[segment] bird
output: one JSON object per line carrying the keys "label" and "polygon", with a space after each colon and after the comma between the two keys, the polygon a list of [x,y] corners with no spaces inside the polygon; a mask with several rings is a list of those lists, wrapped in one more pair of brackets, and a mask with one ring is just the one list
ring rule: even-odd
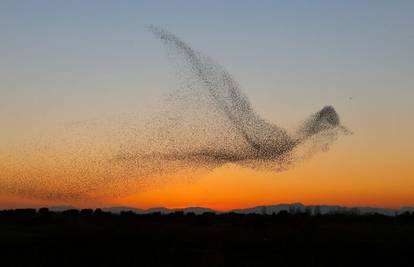
{"label": "bird", "polygon": [[208,148],[166,155],[165,157],[178,158],[189,158],[222,162],[234,162],[250,160],[274,160],[283,159],[297,147],[314,136],[326,133],[335,134],[339,132],[348,132],[347,128],[341,125],[339,116],[333,106],[327,105],[304,120],[300,128],[292,134],[285,129],[263,119],[253,108],[248,98],[242,91],[238,83],[228,71],[207,56],[192,48],[173,33],[158,27],[150,26],[149,30],[166,46],[184,60],[187,70],[209,96],[237,134],[244,140],[245,146],[234,153],[224,149]]}

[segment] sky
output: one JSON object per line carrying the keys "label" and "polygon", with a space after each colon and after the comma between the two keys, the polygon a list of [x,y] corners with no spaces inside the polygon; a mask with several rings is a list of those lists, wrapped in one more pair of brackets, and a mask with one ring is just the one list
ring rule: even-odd
{"label": "sky", "polygon": [[[56,128],[67,123],[92,121],[134,114],[141,116],[151,112],[151,106],[157,106],[158,100],[175,86],[174,77],[162,46],[148,31],[148,25],[155,25],[169,30],[225,67],[237,80],[259,114],[268,120],[289,128],[325,105],[333,105],[341,117],[342,123],[352,130],[353,135],[341,137],[330,149],[284,172],[266,172],[231,166],[225,166],[190,180],[178,176],[173,182],[123,196],[95,200],[91,202],[68,202],[79,206],[102,205],[125,205],[139,207],[165,206],[169,207],[204,206],[219,209],[228,209],[286,202],[301,202],[307,204],[337,204],[351,206],[372,206],[391,207],[414,206],[414,48],[414,1],[96,1],[6,1],[0,2],[0,155],[9,146],[18,147],[40,133],[51,133]],[[68,204],[64,201],[42,200],[0,193],[0,208],[29,206]]]}

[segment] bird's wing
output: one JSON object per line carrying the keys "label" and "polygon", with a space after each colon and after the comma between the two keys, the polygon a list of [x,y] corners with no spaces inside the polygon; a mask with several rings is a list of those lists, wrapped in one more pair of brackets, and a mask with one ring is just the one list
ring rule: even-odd
{"label": "bird's wing", "polygon": [[262,146],[270,145],[267,143],[279,142],[288,136],[284,130],[274,125],[268,123],[257,115],[252,108],[248,99],[241,91],[237,83],[225,69],[215,63],[208,57],[193,49],[175,35],[165,30],[154,27],[150,27],[150,31],[164,43],[169,48],[173,48],[177,54],[183,58],[189,71],[195,78],[198,83],[204,87],[221,111],[250,146],[256,150],[260,150]]}

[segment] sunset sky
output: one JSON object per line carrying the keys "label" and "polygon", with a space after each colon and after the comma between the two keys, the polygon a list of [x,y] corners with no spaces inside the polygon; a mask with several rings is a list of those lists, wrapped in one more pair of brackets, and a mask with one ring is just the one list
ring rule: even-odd
{"label": "sunset sky", "polygon": [[[325,105],[333,105],[341,117],[342,123],[352,131],[352,135],[340,137],[327,152],[319,153],[283,172],[268,172],[228,165],[191,178],[179,176],[127,195],[89,200],[58,200],[33,198],[0,190],[0,208],[54,205],[96,206],[171,207],[202,206],[223,210],[266,204],[301,202],[305,204],[334,204],[350,206],[372,206],[389,207],[414,206],[414,1],[407,1],[1,1],[0,6],[0,161],[0,171],[23,168],[19,154],[23,146],[45,136],[53,136],[61,125],[94,124],[118,118],[128,121],[151,114],[159,99],[170,92],[177,84],[163,47],[147,30],[149,25],[157,25],[175,33],[192,46],[208,55],[234,75],[257,112],[269,121],[290,128]],[[108,127],[100,124],[96,129]]]}

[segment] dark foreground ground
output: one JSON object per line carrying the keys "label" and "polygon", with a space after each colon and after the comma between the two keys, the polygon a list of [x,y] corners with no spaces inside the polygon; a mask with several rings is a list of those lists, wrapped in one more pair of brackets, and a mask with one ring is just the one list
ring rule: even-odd
{"label": "dark foreground ground", "polygon": [[233,214],[219,215],[207,214],[195,216],[180,213],[162,216],[158,214],[146,215],[135,215],[127,213],[116,215],[91,210],[75,211],[68,211],[64,213],[53,213],[43,210],[40,214],[34,210],[0,211],[0,266],[172,266],[384,266],[414,266],[414,214],[406,214],[395,217],[388,217],[377,215],[364,216],[350,215],[335,215],[313,216],[302,214],[291,215],[284,213],[276,215],[239,215]]}

